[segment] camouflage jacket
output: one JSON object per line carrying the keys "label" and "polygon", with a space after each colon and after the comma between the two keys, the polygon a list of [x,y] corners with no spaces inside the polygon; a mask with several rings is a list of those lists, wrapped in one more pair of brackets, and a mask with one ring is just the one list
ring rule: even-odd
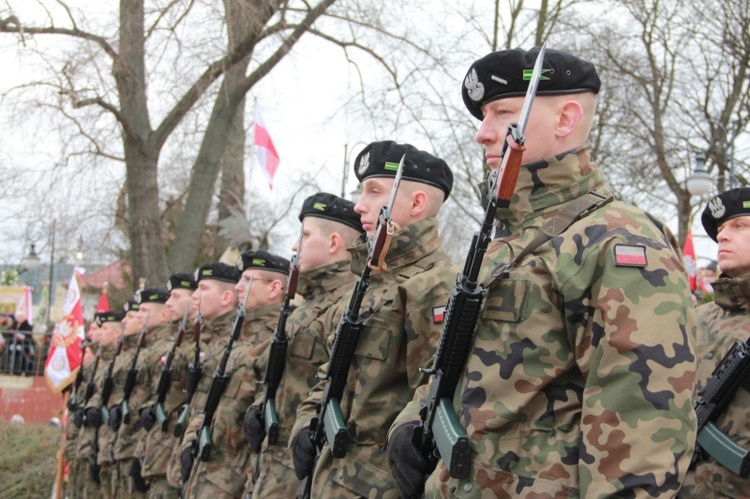
{"label": "camouflage jacket", "polygon": [[[192,334],[192,330],[188,330],[187,326],[180,346],[176,348],[171,366],[171,373],[167,374],[169,381],[169,387],[162,405],[167,417],[167,427],[165,432],[157,421],[153,428],[146,434],[143,440],[142,461],[142,476],[146,478],[166,474],[168,461],[176,442],[176,438],[173,432],[175,423],[184,404],[189,362],[193,359],[195,343]],[[170,337],[160,344],[161,348],[154,351],[153,361],[158,357],[158,363],[154,363],[156,368],[152,374],[151,397],[145,405],[155,407],[158,400],[158,386],[169,355],[175,343],[175,338]],[[179,325],[175,324],[170,327],[176,333]]]}
{"label": "camouflage jacket", "polygon": [[[732,279],[725,276],[713,282],[714,302],[703,305],[697,309],[698,325],[698,340],[697,344],[698,370],[695,391],[696,395],[702,390],[716,367],[736,342],[748,341],[750,337],[750,274],[739,278]],[[696,469],[690,471],[680,494],[681,497],[750,497],[750,479],[742,479],[710,458],[706,460],[699,460]],[[750,449],[750,391],[740,388],[726,412],[714,423],[734,441],[745,448]]]}
{"label": "camouflage jacket", "polygon": [[[362,330],[349,373],[349,381],[341,402],[342,413],[348,427],[350,439],[347,456],[334,461],[326,444],[315,468],[312,489],[312,497],[360,496],[397,497],[398,492],[388,464],[384,448],[388,429],[401,409],[411,399],[416,388],[428,379],[419,369],[428,366],[433,355],[441,329],[439,310],[447,304],[458,269],[442,248],[435,218],[429,218],[405,227],[393,237],[386,257],[387,271],[374,271],[360,311],[369,315]],[[325,383],[320,381],[309,398],[300,405],[293,433],[309,426],[311,418],[315,415],[315,405],[321,398]],[[352,249],[352,271],[360,276],[366,256],[366,243],[361,238]],[[327,363],[320,369],[327,372]]]}
{"label": "camouflage jacket", "polygon": [[163,343],[167,330],[163,324],[150,329],[146,336],[146,345],[138,351],[138,344],[140,333],[124,337],[123,350],[116,360],[114,373],[115,385],[110,403],[122,403],[124,399],[124,392],[126,380],[136,352],[138,356],[136,366],[137,372],[135,385],[128,401],[130,423],[122,422],[115,440],[113,452],[116,460],[122,460],[135,457],[140,438],[144,435],[138,413],[150,397],[153,372],[151,365],[154,361],[154,348]]}
{"label": "camouflage jacket", "polygon": [[[82,367],[83,371],[83,378],[76,395],[76,408],[82,408],[85,410],[97,396],[101,386],[99,382],[103,377],[103,373],[106,369],[107,365],[107,360],[112,358],[113,350],[102,349],[101,357],[97,367],[95,361],[89,363]],[[75,440],[75,454],[80,459],[86,459],[91,451],[91,442],[94,432],[94,428],[86,424],[78,430],[73,426],[73,431],[72,435],[66,438]],[[87,385],[93,373],[94,391],[89,401],[85,401],[85,393],[87,390]],[[69,413],[69,421],[74,419],[74,413]],[[93,372],[96,365],[96,373]]]}
{"label": "camouflage jacket", "polygon": [[[102,348],[101,359],[95,378],[95,391],[91,398],[86,405],[87,409],[92,407],[99,408],[102,403],[101,401],[102,391],[107,372],[115,355],[115,345],[113,345]],[[82,428],[82,433],[87,433],[89,442],[91,442],[96,434],[97,445],[98,449],[97,462],[109,462],[109,456],[110,446],[113,436],[107,425],[104,424],[97,430],[91,427],[86,427]],[[83,456],[79,453],[79,459],[83,457],[88,458],[91,453],[91,448],[88,446]],[[111,394],[107,405],[113,404],[113,397]]]}
{"label": "camouflage jacket", "polygon": [[[210,425],[212,448],[210,459],[206,462],[196,460],[191,483],[198,475],[233,496],[240,496],[245,485],[247,471],[251,464],[249,459],[251,452],[244,436],[243,425],[244,414],[255,399],[259,380],[264,375],[266,358],[265,353],[278,320],[281,304],[275,303],[247,310],[240,336],[234,344],[226,366],[226,373],[229,378]],[[203,414],[198,414],[190,424],[188,431],[199,431],[203,421]],[[187,484],[187,497],[193,496],[194,484]],[[219,354],[219,363],[224,353]]]}
{"label": "camouflage jacket", "polygon": [[[279,466],[293,469],[292,455],[287,447],[299,404],[318,382],[316,375],[320,366],[328,361],[328,338],[335,330],[342,314],[346,297],[350,295],[356,276],[351,271],[351,265],[348,259],[300,275],[298,292],[305,299],[290,315],[287,324],[288,347],[284,372],[275,399],[279,420],[279,439],[276,445],[268,446],[268,439],[264,440],[264,453],[261,476],[255,490],[262,494],[266,488],[262,482],[274,487],[274,494],[280,494],[282,486],[292,496],[300,489],[297,481],[279,483],[275,478],[274,467]],[[256,404],[263,400],[260,396]]]}
{"label": "camouflage jacket", "polygon": [[[471,353],[453,403],[472,445],[472,461],[468,479],[451,479],[442,461],[426,480],[427,497],[616,497],[675,496],[693,454],[696,421],[691,402],[695,371],[695,317],[678,242],[662,224],[635,207],[616,201],[600,207],[533,251],[499,278],[492,275],[532,240],[541,224],[561,211],[567,202],[594,190],[605,198],[611,195],[585,146],[553,158],[522,166],[510,208],[497,212],[503,237],[492,241],[485,257],[482,280],[487,290]],[[416,418],[423,388],[397,421]]]}

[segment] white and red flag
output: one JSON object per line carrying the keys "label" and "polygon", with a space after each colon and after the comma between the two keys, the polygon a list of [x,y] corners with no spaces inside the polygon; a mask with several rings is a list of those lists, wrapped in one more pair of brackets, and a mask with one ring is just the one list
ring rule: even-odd
{"label": "white and red flag", "polygon": [[256,107],[255,118],[255,125],[254,140],[261,169],[268,182],[271,189],[273,188],[273,178],[280,163],[280,159],[267,129],[264,123],[259,110]]}
{"label": "white and red flag", "polygon": [[688,276],[691,291],[695,291],[697,288],[697,277],[696,255],[695,253],[692,235],[692,230],[688,229],[687,235],[685,241],[682,252],[685,265]]}
{"label": "white and red flag", "polygon": [[109,312],[110,310],[107,287],[105,286],[103,289],[98,301],[95,311],[95,313],[100,313]]}
{"label": "white and red flag", "polygon": [[52,334],[50,348],[45,365],[45,375],[52,390],[59,393],[68,385],[74,381],[78,369],[82,362],[82,352],[81,343],[84,338],[84,330],[83,309],[81,296],[82,282],[81,269],[75,268],[69,285],[65,303],[63,307],[63,316],[55,326]]}

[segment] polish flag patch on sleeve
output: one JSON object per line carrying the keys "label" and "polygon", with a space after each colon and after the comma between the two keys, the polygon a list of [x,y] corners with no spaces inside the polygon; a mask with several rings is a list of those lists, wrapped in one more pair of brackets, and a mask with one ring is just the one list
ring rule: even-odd
{"label": "polish flag patch on sleeve", "polygon": [[166,360],[167,360],[166,356],[162,356],[160,359],[161,364],[164,365],[166,364]]}
{"label": "polish flag patch on sleeve", "polygon": [[439,324],[443,322],[443,318],[445,313],[446,307],[447,306],[443,306],[439,307],[433,307],[433,319],[435,324]]}
{"label": "polish flag patch on sleeve", "polygon": [[625,245],[619,244],[614,246],[614,263],[616,266],[631,267],[639,267],[643,268],[647,265],[646,250],[645,246],[637,245]]}

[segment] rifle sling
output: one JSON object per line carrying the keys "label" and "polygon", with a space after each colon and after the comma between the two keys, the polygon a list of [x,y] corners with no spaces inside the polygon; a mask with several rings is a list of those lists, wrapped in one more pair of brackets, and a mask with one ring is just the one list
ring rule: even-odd
{"label": "rifle sling", "polygon": [[566,231],[573,223],[587,216],[594,211],[614,200],[613,195],[605,196],[592,192],[590,192],[580,197],[567,202],[555,216],[544,223],[538,230],[536,235],[512,261],[509,265],[499,266],[492,274],[493,280],[509,269],[520,264],[523,259],[534,252],[542,245]]}

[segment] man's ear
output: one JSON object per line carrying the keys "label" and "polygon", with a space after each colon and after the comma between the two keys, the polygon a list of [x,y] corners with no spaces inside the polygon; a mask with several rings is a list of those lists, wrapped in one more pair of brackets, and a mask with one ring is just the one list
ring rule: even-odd
{"label": "man's ear", "polygon": [[344,241],[341,235],[336,232],[332,232],[329,236],[328,248],[327,249],[329,254],[333,254],[337,252],[341,247],[345,245]]}
{"label": "man's ear", "polygon": [[411,217],[417,217],[423,213],[426,209],[428,205],[428,198],[427,193],[421,190],[415,190],[411,196]]}
{"label": "man's ear", "polygon": [[569,100],[562,103],[559,112],[555,130],[557,136],[561,138],[566,137],[573,133],[583,116],[583,109],[580,103],[575,100]]}

